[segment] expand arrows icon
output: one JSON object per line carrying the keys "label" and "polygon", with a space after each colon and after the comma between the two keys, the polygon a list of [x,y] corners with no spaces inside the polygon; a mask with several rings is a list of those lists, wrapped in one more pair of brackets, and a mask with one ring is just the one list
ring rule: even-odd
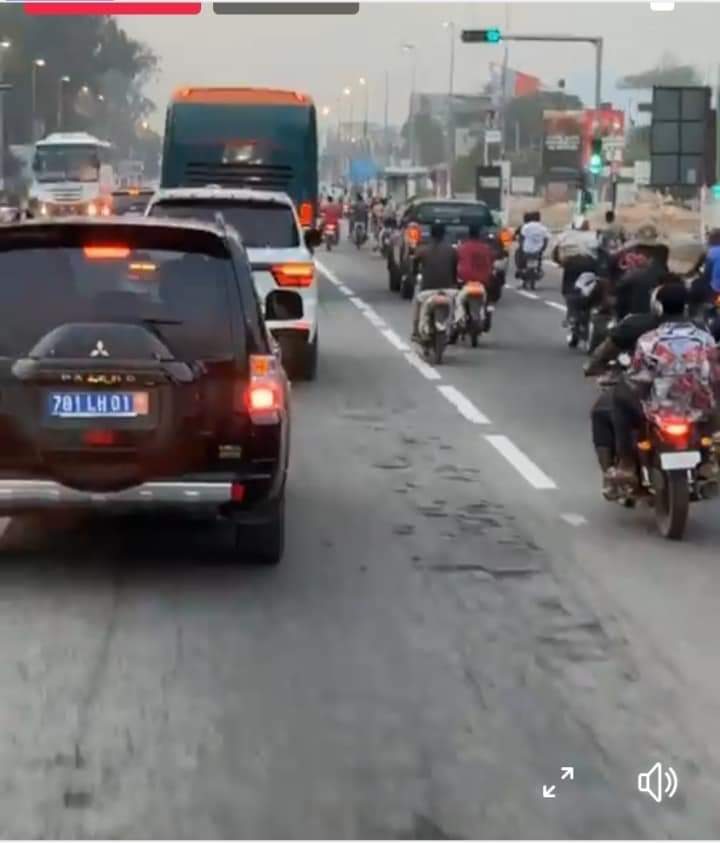
{"label": "expand arrows icon", "polygon": [[[543,785],[542,790],[542,795],[544,799],[552,799],[556,798],[556,785]],[[561,781],[567,780],[574,781],[574,767],[570,766],[561,767]]]}

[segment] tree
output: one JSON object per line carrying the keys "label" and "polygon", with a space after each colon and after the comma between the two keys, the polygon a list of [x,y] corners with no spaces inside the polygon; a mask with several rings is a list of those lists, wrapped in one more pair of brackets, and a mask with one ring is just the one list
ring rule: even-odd
{"label": "tree", "polygon": [[519,148],[541,148],[544,134],[543,114],[544,110],[577,110],[583,108],[583,103],[577,96],[568,95],[561,91],[543,91],[512,99],[508,104],[506,115],[507,138],[506,143],[507,148],[513,148],[517,131],[519,138]]}
{"label": "tree", "polygon": [[[413,117],[414,133],[417,152],[421,166],[432,166],[443,162],[446,157],[444,132],[440,123],[427,113],[418,113]],[[410,134],[409,121],[403,126],[402,135],[408,144]]]}
{"label": "tree", "polygon": [[671,86],[683,86],[702,85],[701,75],[693,65],[680,65],[671,53],[664,53],[657,66],[641,73],[627,75],[618,81],[617,87],[622,90],[649,89],[656,85]]}
{"label": "tree", "polygon": [[[61,113],[65,130],[87,130],[115,141],[122,155],[138,121],[152,110],[153,104],[142,95],[142,87],[158,67],[157,57],[147,46],[129,37],[113,18],[106,16],[27,16],[20,4],[1,4],[0,9],[0,33],[13,44],[4,52],[4,78],[15,87],[6,96],[6,135],[10,143],[28,143],[32,137],[32,90],[33,64],[36,59],[43,58],[46,65],[36,68],[36,116],[46,132],[56,128]],[[61,83],[61,76],[69,76],[70,83]]]}

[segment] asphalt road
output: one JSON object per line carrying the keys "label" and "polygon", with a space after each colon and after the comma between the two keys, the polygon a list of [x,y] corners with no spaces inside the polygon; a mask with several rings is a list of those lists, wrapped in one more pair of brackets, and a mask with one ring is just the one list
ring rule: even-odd
{"label": "asphalt road", "polygon": [[[198,838],[226,837],[541,838],[717,837],[720,833],[720,751],[717,728],[720,696],[716,654],[720,581],[718,506],[696,505],[685,543],[669,544],[655,534],[649,512],[627,512],[604,502],[590,447],[588,412],[595,388],[581,378],[582,355],[565,348],[552,272],[534,299],[508,289],[481,349],[452,348],[443,367],[426,367],[406,349],[410,306],[389,292],[381,259],[343,247],[322,260],[321,364],[317,383],[295,385],[288,552],[278,570],[257,570],[234,562],[223,530],[174,522],[17,520],[5,526],[0,574],[0,717],[0,833],[3,837]],[[637,790],[637,774],[658,761],[675,768],[679,783],[677,795],[658,804]]]}

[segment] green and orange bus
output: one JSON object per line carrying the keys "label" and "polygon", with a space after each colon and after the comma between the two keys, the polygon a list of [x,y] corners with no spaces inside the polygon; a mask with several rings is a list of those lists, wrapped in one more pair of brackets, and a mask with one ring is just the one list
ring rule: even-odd
{"label": "green and orange bus", "polygon": [[257,88],[210,88],[190,87],[176,90],[167,109],[161,174],[161,187],[217,186],[282,191],[288,194],[295,203],[302,226],[313,226],[318,211],[318,156],[316,111],[311,97],[298,92]]}

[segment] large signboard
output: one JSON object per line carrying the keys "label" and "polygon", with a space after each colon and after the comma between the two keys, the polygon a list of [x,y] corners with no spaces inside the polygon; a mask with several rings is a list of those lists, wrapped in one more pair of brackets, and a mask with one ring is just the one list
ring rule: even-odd
{"label": "large signboard", "polygon": [[498,165],[492,165],[490,166],[480,166],[476,167],[476,198],[486,203],[491,210],[502,211],[503,174],[502,167]]}
{"label": "large signboard", "polygon": [[656,187],[671,188],[693,188],[714,183],[714,124],[710,107],[711,89],[705,86],[654,86],[653,93],[650,147],[651,159],[651,184]]}
{"label": "large signboard", "polygon": [[583,110],[548,110],[543,113],[544,130],[543,137],[542,168],[546,182],[553,172],[564,171],[575,171],[579,173],[582,165],[583,119],[584,114]]}

